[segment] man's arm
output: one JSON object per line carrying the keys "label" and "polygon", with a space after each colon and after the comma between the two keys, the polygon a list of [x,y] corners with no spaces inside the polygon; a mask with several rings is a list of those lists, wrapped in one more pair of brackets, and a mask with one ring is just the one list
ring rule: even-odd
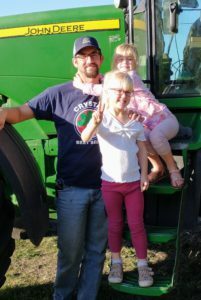
{"label": "man's arm", "polygon": [[0,128],[1,130],[4,126],[5,122],[12,124],[18,123],[29,119],[34,118],[34,114],[32,110],[28,105],[27,103],[23,105],[18,107],[12,108],[0,108]]}

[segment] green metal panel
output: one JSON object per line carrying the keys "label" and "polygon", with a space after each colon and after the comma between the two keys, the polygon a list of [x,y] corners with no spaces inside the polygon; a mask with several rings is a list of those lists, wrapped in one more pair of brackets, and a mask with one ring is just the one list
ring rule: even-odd
{"label": "green metal panel", "polygon": [[[148,241],[152,243],[166,243],[173,240],[176,240],[177,234],[177,229],[172,227],[168,227],[152,226],[147,226],[146,228]],[[128,228],[124,230],[124,239],[130,241],[131,241],[130,232]]]}
{"label": "green metal panel", "polygon": [[[110,59],[117,44],[125,41],[124,32],[124,24],[122,11],[116,9],[112,6],[99,6],[101,7],[82,8],[36,13],[20,15],[15,17],[6,17],[0,18],[0,49],[1,53],[0,62],[0,93],[4,94],[9,97],[22,103],[47,87],[70,79],[74,76],[75,70],[72,65],[72,53],[74,40],[82,35],[90,35],[95,36],[98,40],[106,58],[101,71],[104,72],[110,68]],[[108,29],[107,19],[111,24],[112,20],[120,20],[120,29]],[[103,29],[98,29],[98,24],[88,23],[94,21],[99,23],[103,20],[106,25],[102,24]],[[73,29],[71,22],[74,22],[74,27],[80,25],[80,30]],[[46,32],[49,25],[51,28],[51,32]],[[5,28],[10,31],[4,32]],[[7,37],[10,33],[11,37]]]}
{"label": "green metal panel", "polygon": [[177,99],[174,95],[174,97],[167,99],[160,99],[160,102],[162,102],[168,106],[169,108],[173,110],[177,108],[182,109],[186,108],[186,109],[190,108],[194,108],[199,109],[201,108],[201,98],[199,97],[189,97],[185,98],[177,97]]}
{"label": "green metal panel", "polygon": [[[113,52],[117,45],[125,42],[125,28],[123,12],[111,6],[94,7],[81,8],[26,14],[0,18],[0,87],[1,103],[8,107],[19,105],[41,92],[46,88],[72,79],[76,71],[72,64],[72,52],[74,40],[83,35],[91,35],[97,38],[106,58],[100,71],[104,73],[109,70]],[[171,275],[167,278],[155,277],[153,286],[147,289],[138,287],[136,271],[133,275],[126,274],[123,283],[119,285],[112,285],[115,289],[127,293],[138,295],[159,296],[167,293],[173,288],[178,270],[180,223],[177,229],[168,227],[162,229],[160,225],[161,218],[159,210],[167,198],[175,208],[173,201],[177,198],[182,198],[186,191],[187,183],[183,190],[173,188],[166,180],[150,187],[146,194],[149,200],[158,200],[157,215],[158,226],[148,231],[149,241],[164,243],[176,239],[177,254],[174,268]],[[51,122],[31,120],[14,126],[29,146],[41,171],[48,195],[49,217],[53,219],[56,218],[54,203],[57,155],[57,147],[56,130]],[[186,149],[181,151],[184,157],[185,150],[196,150],[201,148],[201,99],[198,94],[194,97],[186,97],[182,93],[172,96],[169,92],[161,94],[161,101],[168,105],[178,118],[182,125],[189,126],[193,129],[193,135],[187,143]],[[149,79],[146,74],[152,74],[148,68],[151,64],[154,68],[158,66],[150,63],[148,38],[153,36],[149,34],[146,18],[144,11],[136,15],[134,22],[136,44],[140,54],[140,65],[139,72],[143,79]],[[158,87],[162,86],[171,60],[163,53],[159,46],[164,43],[159,33],[158,38],[160,43],[153,45],[159,53],[161,72],[161,76],[158,76]],[[156,30],[162,30],[159,25]],[[147,5],[152,4],[150,0]],[[150,81],[155,83],[151,77]]]}
{"label": "green metal panel", "polygon": [[[7,102],[6,106],[14,106],[22,104],[48,87],[65,82],[73,78],[76,71],[72,64],[72,53],[74,40],[82,35],[91,35],[96,37],[99,42],[104,54],[106,58],[101,69],[103,73],[110,69],[110,62],[116,45],[125,41],[123,12],[111,6],[101,6],[99,7],[92,7],[61,10],[27,14],[5,17],[0,17],[0,93],[13,100]],[[40,139],[56,133],[54,126],[51,122],[37,121],[28,121],[23,124],[17,124],[16,128],[25,139]]]}

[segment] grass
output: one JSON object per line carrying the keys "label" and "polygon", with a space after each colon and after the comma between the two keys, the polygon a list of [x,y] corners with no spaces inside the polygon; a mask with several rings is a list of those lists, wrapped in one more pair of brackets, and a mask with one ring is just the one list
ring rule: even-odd
{"label": "grass", "polygon": [[12,262],[6,276],[6,282],[1,289],[0,294],[0,299],[5,300],[13,300],[18,299],[23,300],[36,299],[40,300],[41,299],[51,299],[52,289],[52,284],[54,280],[55,275],[56,263],[56,254],[57,250],[56,239],[55,237],[47,237],[49,238],[44,238],[42,242],[39,247],[33,246],[29,240],[16,240],[16,249],[12,257]]}
{"label": "grass", "polygon": [[[16,249],[12,257],[12,263],[7,273],[7,278],[6,282],[0,291],[0,300],[48,300],[52,299],[52,288],[55,276],[56,266],[56,256],[57,252],[56,237],[48,237],[43,239],[39,247],[34,247],[29,240],[16,240]],[[162,299],[175,300],[201,300],[201,294],[201,229],[196,232],[186,232],[182,238],[182,248],[180,274],[178,285],[172,293],[162,297]],[[170,270],[171,257],[174,251],[174,247],[163,245],[162,247],[159,245],[149,250],[149,259],[151,264],[156,272],[162,275]],[[131,300],[136,299],[136,297],[116,292],[109,287],[107,283],[107,275],[109,271],[110,258],[110,254],[107,250],[103,273],[103,278],[99,295],[97,300]],[[122,254],[124,262],[124,272],[132,271],[136,267],[135,260],[135,253],[131,247],[123,247]]]}

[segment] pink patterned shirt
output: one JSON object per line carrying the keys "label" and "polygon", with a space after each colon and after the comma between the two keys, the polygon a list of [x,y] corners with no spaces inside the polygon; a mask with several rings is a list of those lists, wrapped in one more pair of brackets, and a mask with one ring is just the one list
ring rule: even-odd
{"label": "pink patterned shirt", "polygon": [[130,102],[129,107],[138,113],[143,117],[143,124],[151,130],[158,124],[162,121],[171,116],[172,114],[169,110],[165,104],[160,103],[148,89],[135,71],[128,72],[131,77],[134,83],[134,92],[131,98]]}

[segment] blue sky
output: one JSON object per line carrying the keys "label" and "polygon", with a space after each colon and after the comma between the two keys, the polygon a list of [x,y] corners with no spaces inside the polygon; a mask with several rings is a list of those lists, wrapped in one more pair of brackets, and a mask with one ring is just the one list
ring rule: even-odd
{"label": "blue sky", "polygon": [[63,8],[89,6],[96,5],[113,4],[113,0],[81,0],[1,0],[0,3],[0,16],[14,15],[16,14],[32,12],[48,10],[61,9]]}

